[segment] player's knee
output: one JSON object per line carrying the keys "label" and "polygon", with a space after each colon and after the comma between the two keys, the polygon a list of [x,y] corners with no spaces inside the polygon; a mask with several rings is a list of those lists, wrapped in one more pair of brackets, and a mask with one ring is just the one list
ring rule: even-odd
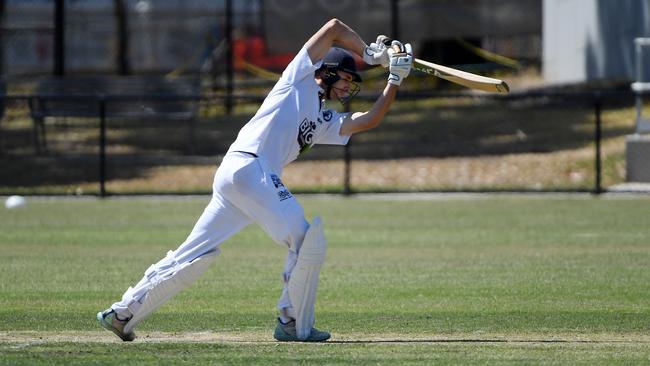
{"label": "player's knee", "polygon": [[305,235],[309,227],[309,224],[304,217],[302,210],[294,212],[293,213],[285,212],[284,218],[281,223],[279,223],[271,230],[271,234],[274,240],[278,243],[287,245],[291,250],[298,251],[301,245]]}
{"label": "player's knee", "polygon": [[288,226],[293,243],[292,242],[292,247],[295,247],[296,245],[300,245],[309,227],[309,224],[305,217],[304,209],[299,205],[295,205],[292,210],[287,211],[287,218]]}
{"label": "player's knee", "polygon": [[298,251],[304,239],[306,233],[309,227],[309,223],[305,220],[304,216],[301,216],[300,219],[293,220],[293,222],[289,225],[290,235],[291,239],[290,248],[294,248],[297,252]]}

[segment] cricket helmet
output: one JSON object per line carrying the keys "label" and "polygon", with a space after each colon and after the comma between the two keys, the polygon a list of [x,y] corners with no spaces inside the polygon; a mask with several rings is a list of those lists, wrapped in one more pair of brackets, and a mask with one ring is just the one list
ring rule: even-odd
{"label": "cricket helmet", "polygon": [[349,52],[341,48],[336,47],[332,47],[325,56],[322,61],[322,66],[318,69],[316,73],[320,73],[320,77],[326,86],[326,95],[328,99],[330,97],[332,86],[342,78],[338,75],[338,71],[346,72],[352,76],[352,81],[350,86],[349,95],[340,101],[344,104],[358,93],[360,89],[357,82],[363,82],[360,76],[357,72],[355,59]]}

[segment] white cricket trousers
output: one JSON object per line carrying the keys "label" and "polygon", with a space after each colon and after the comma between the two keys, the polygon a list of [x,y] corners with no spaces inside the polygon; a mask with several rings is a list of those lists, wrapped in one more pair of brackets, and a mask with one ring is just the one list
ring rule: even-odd
{"label": "white cricket trousers", "polygon": [[[278,304],[279,309],[291,307],[288,295],[287,283],[297,259],[297,255],[309,225],[304,216],[303,208],[284,186],[279,178],[267,165],[262,158],[239,152],[231,152],[225,156],[214,177],[212,198],[186,240],[175,250],[170,253],[149,269],[169,268],[170,264],[179,265],[189,262],[212,250],[218,250],[221,243],[253,222],[257,223],[276,243],[288,246],[288,253],[283,273],[284,288]],[[137,284],[125,292],[122,300],[113,304],[112,309],[122,316],[130,316],[129,305],[142,300],[152,286],[146,274]]]}

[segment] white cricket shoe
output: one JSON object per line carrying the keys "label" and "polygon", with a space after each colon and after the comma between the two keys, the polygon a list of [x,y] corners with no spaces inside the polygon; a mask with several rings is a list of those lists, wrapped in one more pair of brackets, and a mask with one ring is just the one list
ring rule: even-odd
{"label": "white cricket shoe", "polygon": [[100,324],[104,328],[113,332],[124,341],[133,341],[136,337],[135,332],[124,333],[123,330],[125,325],[127,324],[128,320],[121,320],[117,319],[115,311],[110,308],[102,312],[97,313],[97,320]]}

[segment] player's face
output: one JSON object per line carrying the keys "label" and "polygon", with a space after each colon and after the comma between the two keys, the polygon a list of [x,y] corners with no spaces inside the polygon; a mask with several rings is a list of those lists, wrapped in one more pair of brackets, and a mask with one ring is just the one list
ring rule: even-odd
{"label": "player's face", "polygon": [[350,86],[353,79],[352,75],[346,72],[342,71],[336,71],[340,79],[332,85],[332,93],[339,99],[343,99],[347,98],[350,94]]}

